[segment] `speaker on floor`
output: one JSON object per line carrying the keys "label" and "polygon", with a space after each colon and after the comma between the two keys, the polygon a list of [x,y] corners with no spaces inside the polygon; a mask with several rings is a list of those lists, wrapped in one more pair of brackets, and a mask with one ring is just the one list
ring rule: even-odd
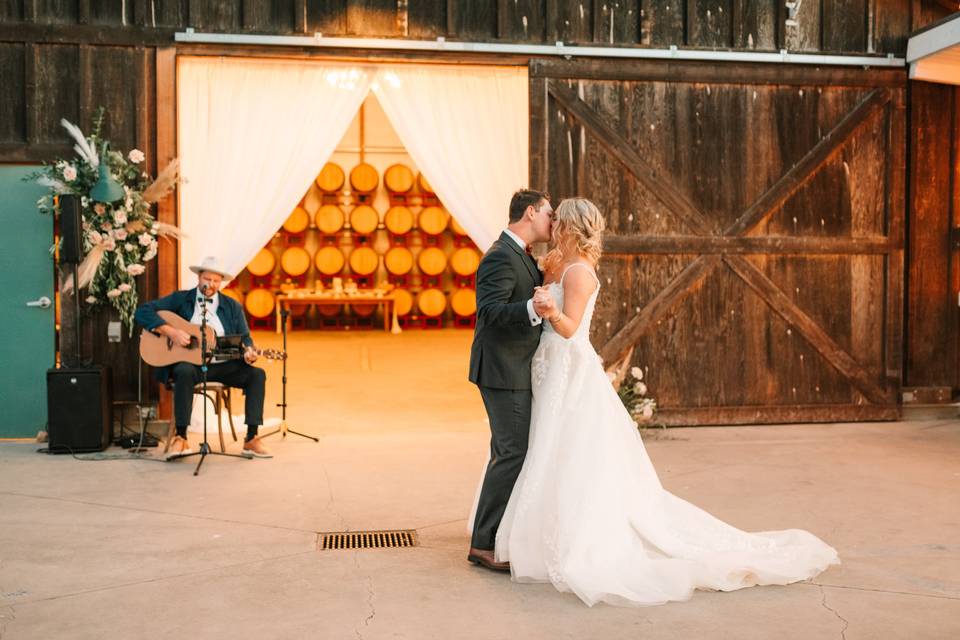
{"label": "speaker on floor", "polygon": [[61,263],[74,264],[81,262],[82,258],[82,242],[81,215],[77,196],[65,194],[58,197],[60,216],[60,232],[62,241],[59,256]]}
{"label": "speaker on floor", "polygon": [[47,376],[48,441],[50,453],[69,453],[101,451],[109,445],[112,433],[112,381],[109,367],[94,366],[85,368],[66,368],[48,369]]}

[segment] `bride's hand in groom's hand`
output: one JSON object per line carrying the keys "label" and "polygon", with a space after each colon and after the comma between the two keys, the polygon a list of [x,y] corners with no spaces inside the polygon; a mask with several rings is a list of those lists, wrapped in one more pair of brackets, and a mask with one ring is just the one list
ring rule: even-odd
{"label": "bride's hand in groom's hand", "polygon": [[545,287],[536,287],[533,299],[535,312],[542,318],[546,318],[553,317],[556,313],[556,303],[551,293]]}

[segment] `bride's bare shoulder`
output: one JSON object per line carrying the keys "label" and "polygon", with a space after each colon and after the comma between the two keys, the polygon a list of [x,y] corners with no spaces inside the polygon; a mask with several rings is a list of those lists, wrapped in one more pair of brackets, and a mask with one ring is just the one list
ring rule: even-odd
{"label": "bride's bare shoulder", "polygon": [[598,285],[598,280],[592,265],[586,262],[578,261],[567,266],[562,277],[565,290],[592,293]]}

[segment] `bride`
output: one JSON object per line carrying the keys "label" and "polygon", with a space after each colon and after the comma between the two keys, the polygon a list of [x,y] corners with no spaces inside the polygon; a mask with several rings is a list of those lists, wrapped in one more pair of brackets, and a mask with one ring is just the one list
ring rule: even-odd
{"label": "bride", "polygon": [[652,605],[689,599],[694,589],[729,591],[755,585],[786,584],[810,578],[839,561],[835,550],[805,530],[745,533],[663,489],[633,420],[623,406],[589,340],[589,329],[600,285],[595,269],[600,253],[604,219],[593,202],[578,198],[563,201],[557,209],[552,235],[554,248],[544,257],[545,285],[535,295],[540,302],[554,300],[537,350],[532,365],[533,402],[528,453],[496,536],[496,560],[509,562],[513,579],[519,582],[549,582],[562,592],[573,592],[587,604]]}

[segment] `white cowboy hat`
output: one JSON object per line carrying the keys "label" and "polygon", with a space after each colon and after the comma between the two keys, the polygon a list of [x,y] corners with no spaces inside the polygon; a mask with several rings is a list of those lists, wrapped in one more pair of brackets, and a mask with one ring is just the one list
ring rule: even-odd
{"label": "white cowboy hat", "polygon": [[217,273],[227,279],[231,279],[233,276],[224,269],[220,260],[214,256],[207,256],[202,259],[201,264],[188,267],[193,272],[199,274],[202,272],[208,272]]}

